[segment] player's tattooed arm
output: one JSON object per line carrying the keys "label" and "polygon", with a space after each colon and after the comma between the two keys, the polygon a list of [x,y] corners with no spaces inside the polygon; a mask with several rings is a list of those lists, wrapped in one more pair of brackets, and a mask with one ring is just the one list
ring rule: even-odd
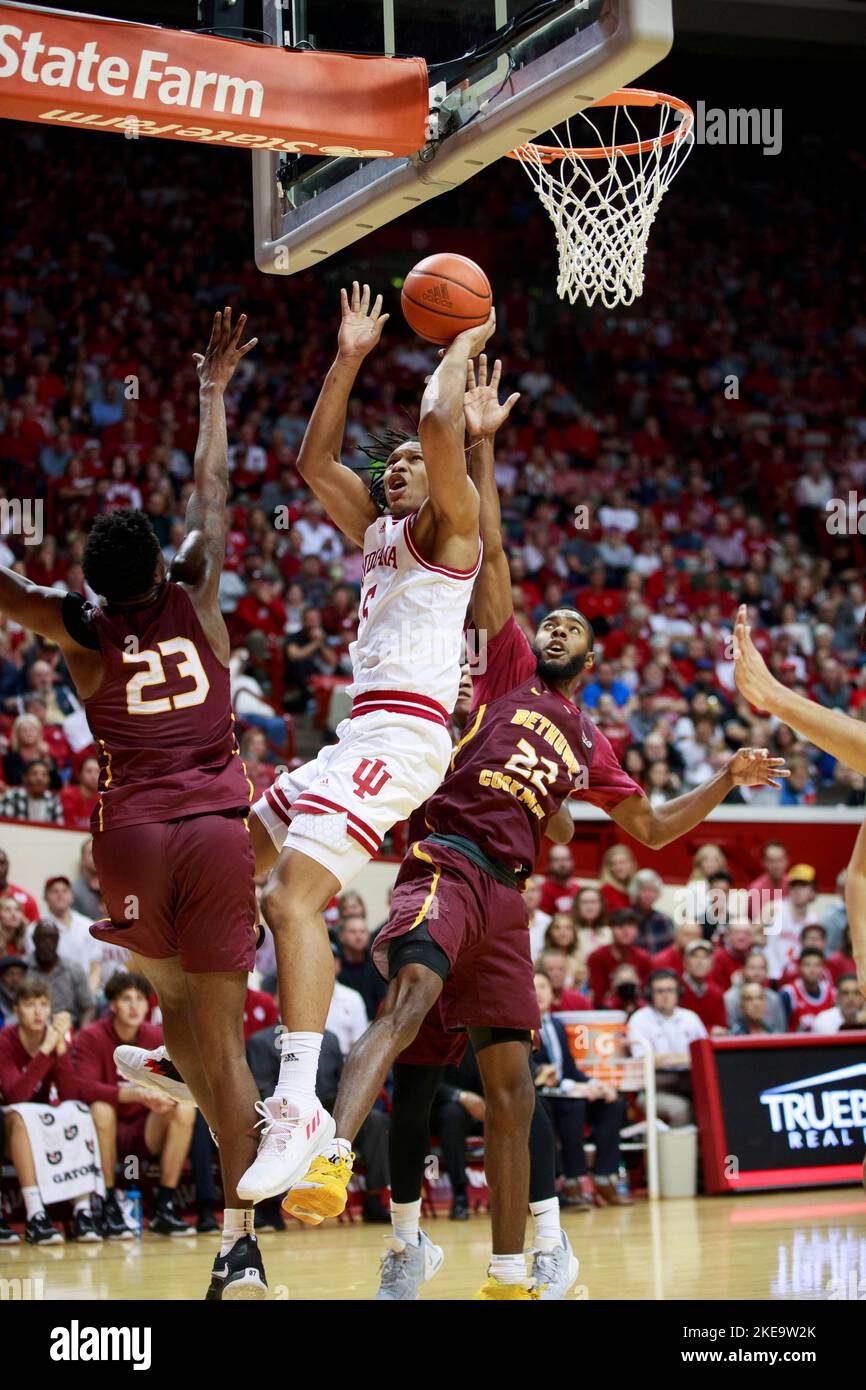
{"label": "player's tattooed arm", "polygon": [[340,461],[348,406],[352,389],[364,359],[378,343],[389,314],[382,314],[382,296],[378,295],[372,305],[370,287],[353,282],[351,297],[341,288],[341,322],[338,339],[338,354],[326,377],[303,439],[297,462],[298,470],[335,524],[353,542],[362,546],[366,529],[377,516],[377,509],[363,480]]}
{"label": "player's tattooed arm", "polygon": [[698,787],[656,808],[641,794],[628,797],[610,810],[611,818],[630,835],[650,848],[659,849],[677,839],[702,822],[713,809],[737,786],[781,786],[779,779],[790,776],[782,758],[770,757],[767,748],[743,748],[731,757],[727,765]]}
{"label": "player's tattooed arm", "polygon": [[470,564],[474,557],[479,515],[478,493],[468,474],[464,447],[465,437],[464,401],[469,361],[481,351],[495,329],[495,311],[493,309],[484,325],[458,335],[442,354],[439,366],[429,379],[422,399],[419,432],[430,494],[430,507],[435,518],[444,522],[447,530],[467,543],[465,560]]}
{"label": "player's tattooed arm", "polygon": [[257,338],[241,344],[247,316],[241,315],[235,327],[232,323],[232,310],[228,308],[215,314],[209,343],[204,354],[194,353],[199,380],[200,420],[194,463],[194,481],[186,512],[186,538],[171,565],[171,579],[188,584],[195,597],[215,604],[225,550],[225,518],[228,489],[228,448],[224,393],[241,359],[256,345]]}
{"label": "player's tattooed arm", "polygon": [[489,379],[487,357],[483,352],[478,359],[477,379],[474,362],[468,362],[464,402],[464,416],[470,445],[469,460],[470,475],[479,494],[480,510],[480,527],[484,545],[482,564],[473,592],[472,615],[476,628],[490,641],[512,617],[513,607],[510,570],[502,539],[500,502],[495,477],[494,441],[496,432],[507,419],[520,396],[513,393],[503,404],[499,400],[501,361],[495,360]]}

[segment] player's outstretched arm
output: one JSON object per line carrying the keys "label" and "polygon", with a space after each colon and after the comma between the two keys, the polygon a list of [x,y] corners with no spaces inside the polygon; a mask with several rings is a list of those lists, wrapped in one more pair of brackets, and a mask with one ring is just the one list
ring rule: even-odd
{"label": "player's outstretched arm", "polygon": [[491,639],[506,625],[513,613],[510,571],[502,540],[500,503],[495,478],[494,440],[496,433],[509,416],[520,395],[514,392],[503,404],[499,402],[500,361],[496,359],[488,381],[488,364],[486,354],[482,353],[478,360],[477,380],[473,360],[468,362],[464,407],[464,417],[470,445],[469,462],[470,476],[478,492],[480,508],[480,528],[484,546],[482,564],[473,592],[471,612],[477,629]]}
{"label": "player's outstretched arm", "polygon": [[200,422],[194,461],[194,483],[186,511],[186,537],[171,565],[171,578],[188,586],[192,597],[200,604],[215,607],[225,550],[225,519],[228,489],[228,448],[224,394],[240,360],[257,344],[255,338],[241,344],[247,317],[243,313],[233,327],[231,307],[215,313],[210,340],[204,354],[194,353],[198,373]]}
{"label": "player's outstretched arm", "polygon": [[464,405],[469,361],[481,351],[495,329],[495,311],[493,309],[484,325],[458,335],[443,353],[439,366],[429,379],[422,399],[419,433],[429,486],[431,508],[435,517],[444,521],[451,533],[467,540],[474,549],[479,515],[478,494],[468,474],[464,450],[465,428]]}
{"label": "player's outstretched arm", "polygon": [[336,525],[353,542],[362,546],[366,528],[376,519],[377,511],[368,489],[360,477],[340,462],[348,404],[353,386],[364,359],[377,344],[389,315],[381,313],[382,297],[378,296],[370,307],[371,293],[369,286],[353,282],[351,299],[345,289],[341,289],[342,316],[338,339],[338,354],[327,375],[307,428],[297,460],[298,470]]}
{"label": "player's outstretched arm", "polygon": [[656,808],[642,795],[630,796],[609,811],[612,819],[629,834],[652,849],[662,848],[701,823],[735,786],[781,786],[778,779],[790,776],[783,759],[770,757],[766,748],[743,748],[733,755],[726,766],[700,786]]}
{"label": "player's outstretched arm", "polygon": [[773,677],[752,640],[746,605],[741,605],[738,610],[733,642],[736,686],[755,708],[773,714],[819,748],[855,770],[866,774],[866,725],[841,712],[831,710],[788,689]]}
{"label": "player's outstretched arm", "polygon": [[40,586],[9,568],[0,565],[0,613],[32,632],[56,642],[62,647],[70,640],[62,616],[62,607],[65,594],[57,590]]}

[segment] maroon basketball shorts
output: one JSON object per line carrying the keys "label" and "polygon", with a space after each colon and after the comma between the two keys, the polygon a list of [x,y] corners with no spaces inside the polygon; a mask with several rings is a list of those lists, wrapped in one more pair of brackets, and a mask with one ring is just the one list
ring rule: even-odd
{"label": "maroon basketball shorts", "polygon": [[257,908],[254,884],[254,855],[243,815],[228,810],[173,821],[122,827],[94,836],[93,851],[100,887],[110,917],[89,928],[95,939],[123,946],[143,957],[156,959],[178,956],[183,969],[191,973],[251,971],[255,965]]}
{"label": "maroon basketball shorts", "polygon": [[118,1118],[116,1140],[118,1160],[122,1166],[125,1158],[133,1156],[146,1160],[150,1155],[150,1151],[146,1142],[145,1134],[149,1110],[129,1120]]}
{"label": "maroon basketball shorts", "polygon": [[[373,958],[381,974],[389,977],[395,944],[401,943],[395,966],[412,958],[407,949],[412,932],[431,939],[448,960],[441,970],[445,982],[439,1002],[439,1015],[443,1029],[478,1028],[538,1030],[540,1020],[534,985],[526,907],[519,889],[503,884],[451,846],[426,840],[416,843],[403,862],[396,882],[388,921],[374,940]],[[443,1064],[433,1035],[438,1023],[429,1015],[422,1029],[430,1044],[429,1065]],[[422,1057],[402,1055],[400,1060],[422,1063]]]}

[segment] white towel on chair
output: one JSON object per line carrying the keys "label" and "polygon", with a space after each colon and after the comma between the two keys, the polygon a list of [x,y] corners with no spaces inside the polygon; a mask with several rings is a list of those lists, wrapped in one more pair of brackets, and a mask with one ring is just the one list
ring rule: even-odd
{"label": "white towel on chair", "polygon": [[88,1105],[78,1101],[66,1101],[55,1106],[30,1102],[3,1107],[6,1113],[17,1112],[25,1123],[32,1152],[40,1194],[45,1205],[73,1199],[94,1192],[102,1197],[106,1196],[96,1133]]}

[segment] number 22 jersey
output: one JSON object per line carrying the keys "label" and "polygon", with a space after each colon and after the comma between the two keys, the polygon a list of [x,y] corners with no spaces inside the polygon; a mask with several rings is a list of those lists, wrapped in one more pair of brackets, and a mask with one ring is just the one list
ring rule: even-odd
{"label": "number 22 jersey", "polygon": [[474,676],[473,709],[442,784],[425,805],[427,831],[464,836],[479,845],[488,856],[523,874],[530,872],[538,856],[548,820],[570,796],[609,811],[631,795],[643,795],[642,790],[620,765],[608,740],[578,707],[542,680],[528,640],[513,617],[486,647],[486,671]]}

